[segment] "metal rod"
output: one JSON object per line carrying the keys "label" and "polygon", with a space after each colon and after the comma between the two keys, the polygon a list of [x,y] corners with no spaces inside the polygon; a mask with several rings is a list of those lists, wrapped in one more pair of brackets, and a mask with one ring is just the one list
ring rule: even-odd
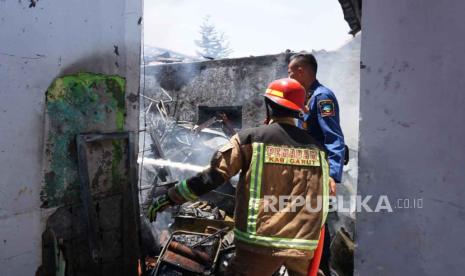
{"label": "metal rod", "polygon": [[203,239],[191,246],[189,247],[194,248],[202,244],[211,239],[219,234],[220,234],[229,230],[229,227],[226,227],[219,230]]}

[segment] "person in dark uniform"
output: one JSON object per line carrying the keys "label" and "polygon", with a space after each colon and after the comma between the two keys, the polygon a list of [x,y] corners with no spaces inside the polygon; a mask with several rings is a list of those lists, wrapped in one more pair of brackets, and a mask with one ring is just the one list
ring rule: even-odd
{"label": "person in dark uniform", "polygon": [[[295,79],[304,87],[307,92],[307,106],[310,112],[302,118],[301,127],[308,130],[309,134],[325,147],[328,153],[330,169],[330,178],[331,195],[336,195],[336,183],[341,183],[346,150],[343,133],[340,125],[339,106],[335,94],[329,89],[321,84],[316,78],[318,66],[316,59],[311,53],[299,53],[292,56],[288,68],[288,73],[289,77]],[[324,249],[321,264],[321,268],[326,275],[330,276],[329,261],[330,263],[330,237],[328,227],[325,227],[326,231]]]}

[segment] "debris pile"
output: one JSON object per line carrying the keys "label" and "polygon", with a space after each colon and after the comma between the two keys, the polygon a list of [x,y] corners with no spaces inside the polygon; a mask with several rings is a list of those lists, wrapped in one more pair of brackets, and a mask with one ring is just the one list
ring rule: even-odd
{"label": "debris pile", "polygon": [[221,244],[221,236],[213,234],[213,235],[182,231],[175,231],[171,236],[167,244],[163,250],[159,258],[156,266],[151,275],[155,276],[162,275],[171,275],[175,276],[188,275],[214,275],[216,262]]}
{"label": "debris pile", "polygon": [[192,203],[187,203],[180,207],[178,211],[173,214],[174,222],[169,227],[172,232],[162,249],[158,257],[153,256],[146,258],[146,265],[149,275],[222,275],[220,271],[225,271],[230,262],[234,252],[233,235],[232,231],[234,222],[224,211],[206,201],[199,201]]}
{"label": "debris pile", "polygon": [[214,207],[205,201],[199,201],[181,206],[177,214],[177,216],[191,217],[196,218],[201,218],[215,220],[224,220],[226,216],[226,212],[222,210],[221,211],[218,207]]}

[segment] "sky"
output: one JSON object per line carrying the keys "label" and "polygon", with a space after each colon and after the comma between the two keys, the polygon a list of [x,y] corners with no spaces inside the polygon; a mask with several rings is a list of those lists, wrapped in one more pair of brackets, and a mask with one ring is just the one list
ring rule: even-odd
{"label": "sky", "polygon": [[347,34],[350,30],[348,25],[344,20],[342,10],[338,0],[178,0],[144,0],[144,45],[160,47],[191,56],[195,56],[198,49],[193,40],[200,39],[199,28],[205,16],[209,15],[211,21],[220,32],[224,32],[228,39],[233,52],[230,57],[254,56],[280,53],[288,49],[295,51],[307,50],[307,51],[324,49],[328,51],[337,49],[353,36]]}

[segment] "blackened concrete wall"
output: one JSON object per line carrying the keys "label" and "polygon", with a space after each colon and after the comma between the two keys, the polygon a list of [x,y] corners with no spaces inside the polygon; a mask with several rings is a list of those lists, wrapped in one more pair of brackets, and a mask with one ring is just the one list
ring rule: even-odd
{"label": "blackened concrete wall", "polygon": [[[265,110],[262,96],[268,84],[275,79],[287,77],[287,67],[289,55],[284,54],[210,61],[191,63],[181,63],[147,66],[145,72],[145,79],[142,80],[146,95],[155,99],[166,99],[160,88],[164,89],[174,98],[174,102],[168,106],[171,115],[180,120],[195,121],[197,117],[197,105],[215,106],[228,105],[243,105],[243,127],[253,127],[261,124],[265,117]],[[322,51],[313,52],[319,63],[318,79],[336,93],[341,107],[341,121],[347,142],[351,148],[356,150],[358,146],[358,122],[360,42],[359,35],[338,50],[330,52]]]}
{"label": "blackened concrete wall", "polygon": [[250,127],[259,125],[265,118],[263,99],[262,95],[269,82],[287,75],[286,54],[266,56],[190,63],[182,63],[150,66],[146,68],[145,86],[146,90],[145,94],[156,99],[164,98],[160,88],[164,89],[174,98],[174,102],[169,105],[171,115],[180,120],[191,121],[197,119],[197,105],[203,105],[214,106],[239,105],[243,107],[243,127]]}
{"label": "blackened concrete wall", "polygon": [[[385,1],[376,0],[363,2],[363,28],[362,49],[360,146],[359,163],[359,191],[361,195],[387,195],[394,208],[398,204],[397,199],[410,199],[410,207],[414,203],[413,199],[423,199],[423,209],[394,209],[394,213],[361,213],[357,215],[356,275],[368,276],[375,275],[462,275],[465,250],[464,230],[465,226],[464,182],[465,176],[465,129],[464,125],[465,111],[465,56],[462,52],[465,48],[465,26],[463,18],[465,1],[417,1],[413,0]],[[402,201],[400,207],[405,207]]]}

